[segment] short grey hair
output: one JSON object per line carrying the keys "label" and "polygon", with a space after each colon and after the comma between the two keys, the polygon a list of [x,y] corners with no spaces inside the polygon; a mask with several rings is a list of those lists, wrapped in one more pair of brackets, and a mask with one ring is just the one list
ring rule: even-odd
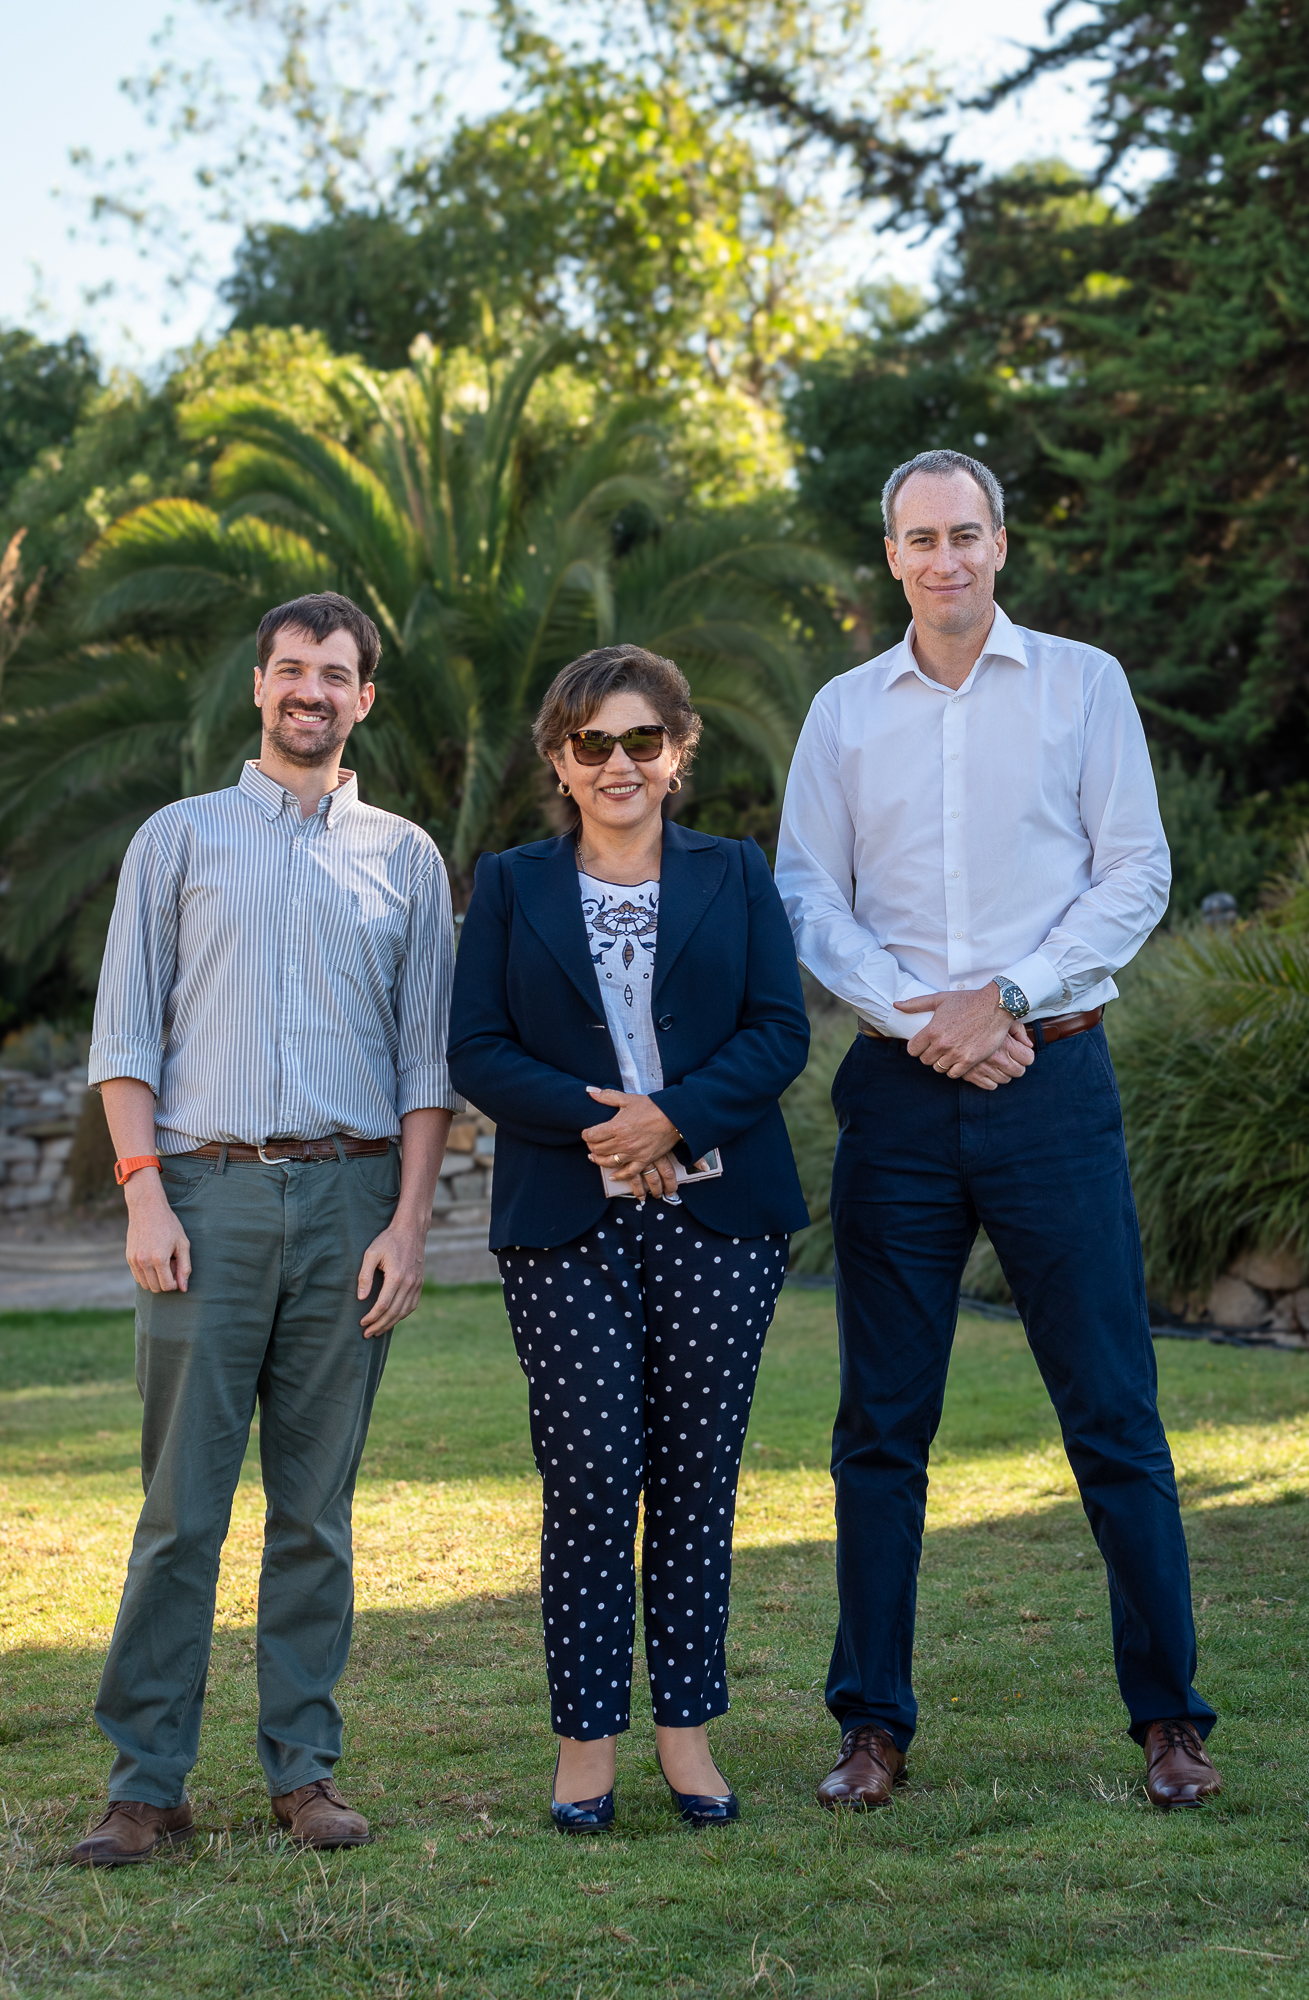
{"label": "short grey hair", "polygon": [[998,533],[1004,524],[1004,491],[994,473],[979,461],[965,454],[950,449],[937,449],[922,452],[894,469],[884,484],[881,499],[881,508],[887,535],[893,540],[897,537],[894,522],[896,499],[900,490],[910,477],[919,472],[946,477],[959,472],[967,474],[977,483],[987,500],[993,533]]}

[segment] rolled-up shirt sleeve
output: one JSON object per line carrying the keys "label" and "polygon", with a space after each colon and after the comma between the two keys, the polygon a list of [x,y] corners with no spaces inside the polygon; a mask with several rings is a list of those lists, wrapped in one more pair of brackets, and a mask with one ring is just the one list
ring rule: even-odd
{"label": "rolled-up shirt sleeve", "polygon": [[777,849],[775,880],[790,922],[798,959],[828,991],[847,1002],[882,1032],[906,1039],[921,1030],[931,1014],[897,1015],[893,1003],[932,992],[932,988],[908,973],[854,915],[854,823],[840,778],[836,718],[821,695],[814,702],[800,736],[788,776]]}
{"label": "rolled-up shirt sleeve", "polygon": [[158,1095],[165,1037],[165,1013],[177,970],[180,874],[176,863],[161,850],[148,827],[135,835],[122,864],[97,993],[88,1077],[92,1087],[122,1077],[144,1082]]}
{"label": "rolled-up shirt sleeve", "polygon": [[431,850],[430,862],[411,897],[406,957],[392,996],[397,1035],[397,1116],[421,1109],[463,1110],[464,1101],[451,1085],[447,1062],[450,1007],[456,954],[451,896],[446,869],[438,852]]}

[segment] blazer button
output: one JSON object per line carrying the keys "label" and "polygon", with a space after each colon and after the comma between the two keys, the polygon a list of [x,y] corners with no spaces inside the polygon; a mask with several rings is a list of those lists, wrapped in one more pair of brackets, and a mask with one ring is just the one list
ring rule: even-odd
{"label": "blazer button", "polygon": [[657,1026],[660,1030],[665,1031],[671,1030],[674,1025],[674,1017],[670,1014],[666,1014],[658,1018]]}

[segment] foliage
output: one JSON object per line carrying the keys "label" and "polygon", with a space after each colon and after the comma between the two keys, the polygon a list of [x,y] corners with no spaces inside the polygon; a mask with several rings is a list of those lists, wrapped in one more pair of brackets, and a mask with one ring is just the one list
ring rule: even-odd
{"label": "foliage", "polygon": [[1222,807],[1223,778],[1207,754],[1196,771],[1188,771],[1177,751],[1165,758],[1154,758],[1161,814],[1167,834],[1172,864],[1172,884],[1165,922],[1174,927],[1198,914],[1204,897],[1218,890],[1232,894],[1243,911],[1251,911],[1275,853],[1274,844],[1262,829],[1242,823]]}
{"label": "foliage", "polygon": [[[331,409],[325,426],[284,399],[208,382],[179,416],[179,435],[208,454],[213,505],[192,497],[157,498],[113,521],[85,560],[87,646],[28,675],[30,707],[0,762],[6,788],[0,831],[15,864],[3,937],[14,954],[59,941],[93,981],[121,854],[144,817],[181,793],[232,782],[258,741],[250,700],[254,629],[268,604],[320,587],[342,587],[371,609],[385,636],[378,706],[351,746],[370,793],[430,827],[461,886],[482,848],[539,834],[545,793],[529,727],[547,682],[570,657],[613,638],[631,638],[680,659],[708,724],[704,764],[709,789],[744,758],[758,793],[780,795],[790,750],[813,688],[801,619],[833,627],[826,602],[839,568],[795,539],[779,510],[737,509],[667,520],[671,498],[650,413],[628,404],[570,430],[568,392],[550,388],[563,345],[547,337],[489,372],[469,357],[419,349],[413,367],[390,376],[336,364],[313,374]],[[544,422],[530,413],[539,392]]]}
{"label": "foliage", "polygon": [[[767,404],[798,355],[817,352],[834,337],[841,286],[833,250],[846,210],[794,138],[779,144],[774,120],[745,114],[731,82],[743,65],[785,61],[811,79],[840,74],[892,133],[935,100],[929,80],[891,71],[857,6],[836,11],[817,0],[701,0],[532,10],[505,0],[495,10],[512,107],[441,131],[429,121],[365,204],[348,204],[323,165],[313,214],[302,224],[254,213],[225,292],[238,324],[319,325],[336,345],[381,366],[399,366],[420,334],[446,345],[474,341],[487,310],[497,323],[533,331],[564,322],[587,337],[590,364],[623,393],[691,386]],[[277,15],[286,67],[305,69],[306,26]],[[170,89],[202,122],[212,80],[174,75]],[[318,149],[332,150],[325,106],[303,110]],[[920,158],[907,143],[899,148],[902,168]]]}
{"label": "foliage", "polygon": [[89,1052],[89,1038],[85,1033],[45,1022],[41,1022],[5,1036],[0,1046],[0,1067],[22,1071],[41,1077],[51,1077],[59,1070],[86,1062]]}
{"label": "foliage", "polygon": [[1254,922],[1229,936],[1202,933],[1158,942],[1145,953],[1114,1025],[1113,1044],[1149,1276],[1165,1293],[1202,1287],[1246,1249],[1293,1246],[1309,1255],[1309,935]]}
{"label": "foliage", "polygon": [[[30,572],[43,567],[51,578],[45,596],[61,607],[63,591],[87,547],[118,516],[161,494],[196,495],[203,491],[215,449],[205,441],[182,436],[178,412],[200,396],[243,387],[275,393],[284,406],[307,419],[327,424],[333,409],[325,385],[336,365],[325,339],[315,332],[263,330],[234,334],[184,353],[161,381],[151,386],[131,376],[116,377],[85,401],[79,420],[68,436],[38,455],[10,495],[0,528],[27,530],[23,565]],[[64,644],[67,634],[60,628],[55,643]]]}
{"label": "foliage", "polygon": [[328,386],[340,366],[319,334],[273,331],[232,335],[184,355],[160,384],[117,378],[92,397],[68,444],[45,450],[11,495],[8,520],[21,522],[24,589],[45,570],[36,626],[6,665],[0,762],[7,784],[0,830],[11,873],[3,920],[7,1010],[68,1012],[96,982],[118,863],[140,821],[195,783],[196,764],[187,746],[195,662],[184,650],[142,646],[134,633],[117,645],[87,644],[80,624],[81,559],[110,524],[162,495],[194,500],[203,493],[220,448],[216,437],[186,433],[180,415],[192,402],[241,390],[275,392],[282,408],[343,438],[349,428]]}
{"label": "foliage", "polygon": [[810,991],[811,1041],[807,1067],[783,1095],[782,1108],[811,1224],[793,1239],[790,1269],[801,1275],[830,1275],[833,1268],[833,1244],[829,1202],[838,1123],[830,1098],[835,1075],[850,1048],[854,1030],[853,1016],[847,1008],[832,1004],[826,995]]}
{"label": "foliage", "polygon": [[1101,643],[1123,659],[1156,738],[1195,766],[1207,751],[1237,792],[1278,787],[1305,774],[1308,759],[1309,393],[1303,363],[1309,296],[1309,12],[1267,0],[1096,0],[1088,19],[1028,72],[1097,55],[1107,173],[1147,149],[1152,177],[1115,196],[1052,167],[976,182],[964,192],[937,313],[908,329],[883,330],[810,373],[815,390],[796,399],[797,432],[809,453],[802,489],[872,552],[878,534],[869,502],[895,459],[934,442],[982,450],[1013,488],[1014,558],[1005,603],[1024,622]]}
{"label": "foliage", "polygon": [[44,343],[25,328],[0,329],[0,510],[5,507],[18,481],[43,451],[67,444],[99,382],[96,362],[84,339],[76,334],[61,343]]}
{"label": "foliage", "polygon": [[21,550],[26,530],[18,529],[10,539],[0,559],[0,687],[2,687],[4,670],[13,654],[19,649],[34,628],[36,608],[43,578],[40,571],[28,582],[21,575]]}

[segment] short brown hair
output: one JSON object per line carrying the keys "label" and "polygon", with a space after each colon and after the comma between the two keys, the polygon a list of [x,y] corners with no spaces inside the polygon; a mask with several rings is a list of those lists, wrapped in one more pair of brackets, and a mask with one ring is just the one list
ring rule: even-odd
{"label": "short brown hair", "polygon": [[546,693],[533,728],[533,742],[543,761],[561,752],[569,735],[584,727],[611,693],[630,692],[646,695],[664,724],[679,758],[679,773],[688,770],[701,734],[702,720],[693,708],[689,682],[674,662],[633,644],[618,644],[589,651],[561,670]]}
{"label": "short brown hair", "polygon": [[375,622],[348,597],[331,590],[297,598],[268,611],[261,620],[256,637],[257,660],[261,670],[268,665],[278,632],[288,628],[304,631],[320,643],[338,631],[346,631],[354,640],[358,649],[361,686],[374,678],[381,656],[381,637]]}

